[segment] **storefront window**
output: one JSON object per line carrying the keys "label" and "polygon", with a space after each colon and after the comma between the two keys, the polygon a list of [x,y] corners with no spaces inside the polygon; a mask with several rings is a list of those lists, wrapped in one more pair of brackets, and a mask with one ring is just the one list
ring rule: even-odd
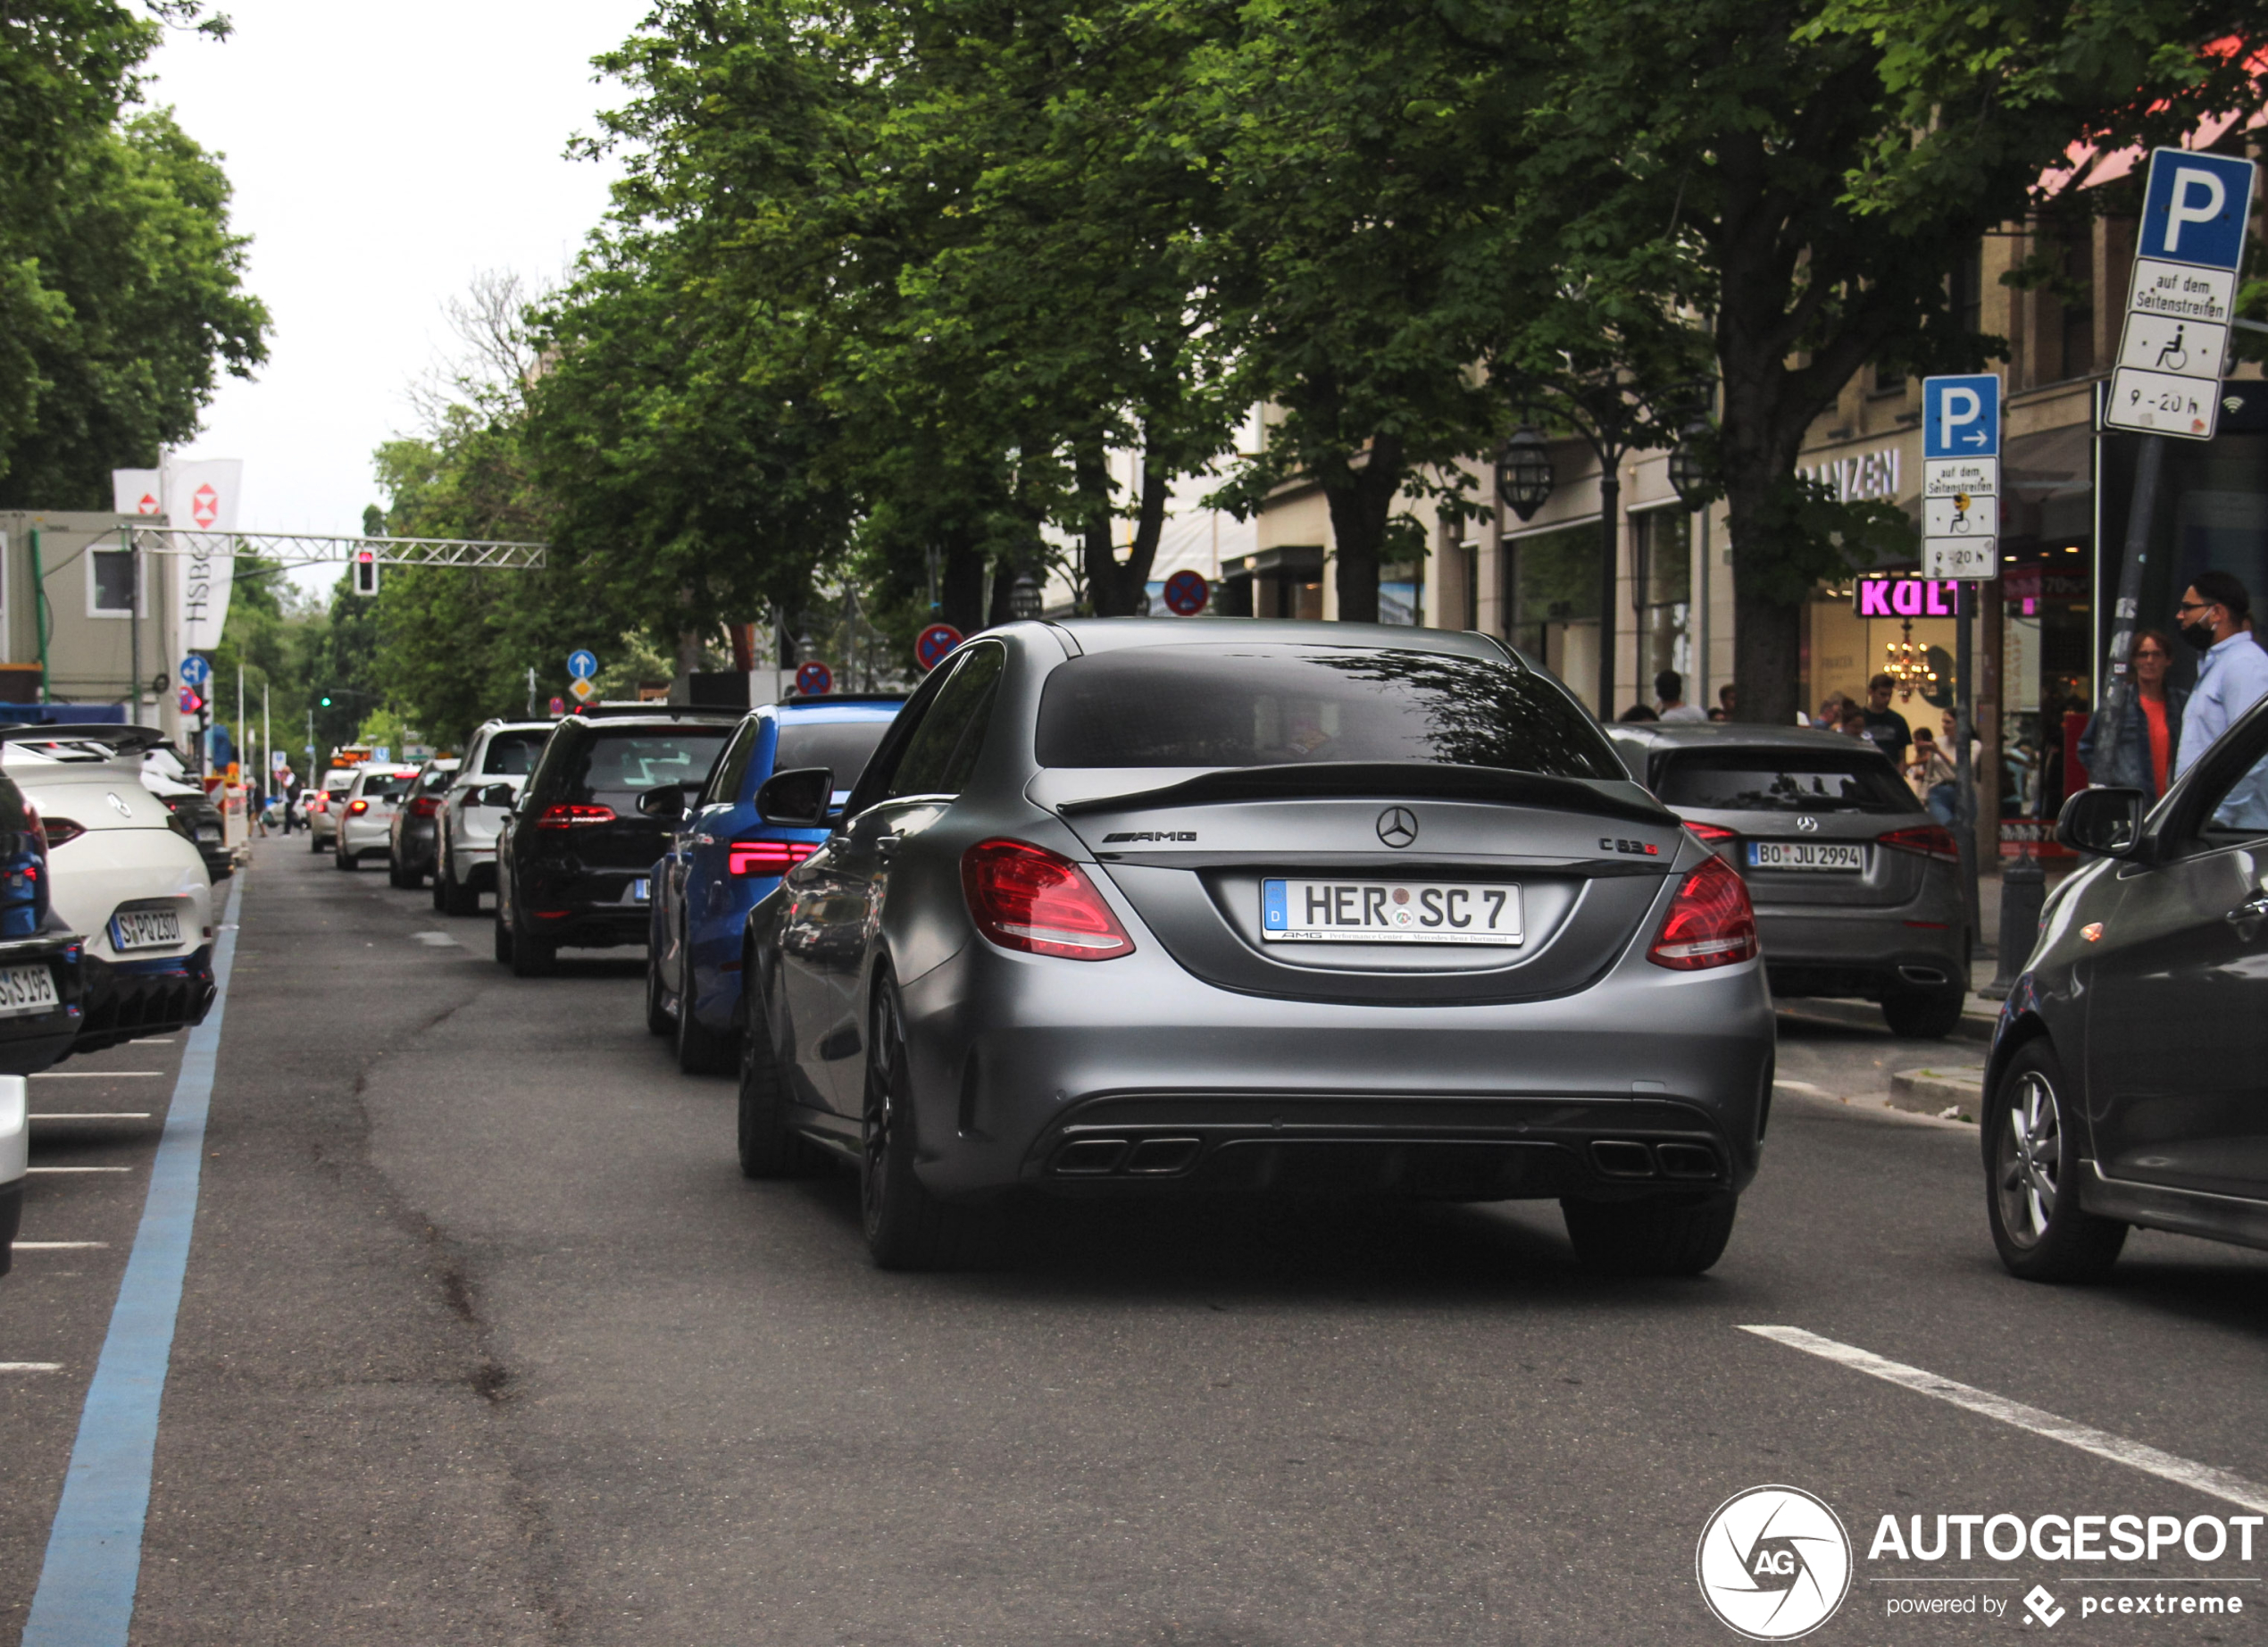
{"label": "storefront window", "polygon": [[1672,671],[1689,681],[1693,673],[1690,631],[1693,515],[1680,506],[1638,513],[1630,517],[1636,561],[1633,589],[1639,640],[1638,698],[1651,698],[1653,681],[1663,671]]}
{"label": "storefront window", "polygon": [[1598,632],[1601,531],[1596,521],[1505,539],[1504,546],[1509,620],[1508,637],[1526,656],[1547,668],[1596,711]]}

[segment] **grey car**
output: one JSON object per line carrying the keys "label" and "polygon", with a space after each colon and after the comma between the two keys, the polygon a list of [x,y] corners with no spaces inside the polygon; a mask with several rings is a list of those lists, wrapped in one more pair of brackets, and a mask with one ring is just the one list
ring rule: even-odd
{"label": "grey car", "polygon": [[406,798],[394,816],[390,828],[389,883],[407,890],[420,887],[437,865],[438,815],[461,763],[454,757],[429,758],[419,770]]}
{"label": "grey car", "polygon": [[1716,1261],[1757,1165],[1771,1091],[1774,1030],[1746,889],[1624,772],[1597,723],[1555,681],[1487,636],[1353,624],[1122,620],[1015,623],[971,640],[910,698],[838,815],[829,815],[830,773],[780,772],[757,792],[767,823],[833,830],[747,917],[739,1118],[743,1171],[774,1176],[834,1156],[857,1166],[867,1243],[884,1267],[948,1267],[984,1249],[1006,1195],[1314,1192],[1472,1200],[1557,1199],[1583,1261],[1618,1271],[1694,1274]]}
{"label": "grey car", "polygon": [[2040,1280],[2090,1280],[2114,1264],[2130,1225],[2268,1249],[2268,703],[2245,715],[2147,813],[2139,790],[2093,788],[2069,798],[2058,825],[2064,843],[2095,857],[2050,894],[2034,950],[2005,1004],[1986,1070],[1981,1126],[1989,1220],[2004,1264],[2016,1275]]}
{"label": "grey car", "polygon": [[1890,762],[1872,744],[1823,731],[1719,723],[1615,726],[1611,734],[1630,769],[1706,843],[1740,870],[1749,885],[1772,990],[1776,997],[1856,997],[1879,1002],[1890,1030],[1903,1037],[1942,1038],[1959,1023],[1967,992],[1969,935],[1955,837],[1933,820]]}

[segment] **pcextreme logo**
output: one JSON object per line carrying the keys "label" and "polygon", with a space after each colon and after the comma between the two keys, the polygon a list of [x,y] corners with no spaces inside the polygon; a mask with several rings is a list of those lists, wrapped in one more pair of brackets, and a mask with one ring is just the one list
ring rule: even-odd
{"label": "pcextreme logo", "polygon": [[1832,1617],[1847,1594],[1852,1580],[1852,1550],[1847,1532],[1833,1510],[1817,1497],[1791,1486],[1769,1484],[1752,1487],[1724,1501],[1707,1520],[1696,1550],[1697,1577],[1705,1602],[1724,1625],[1751,1641],[1789,1641],[1809,1634]]}

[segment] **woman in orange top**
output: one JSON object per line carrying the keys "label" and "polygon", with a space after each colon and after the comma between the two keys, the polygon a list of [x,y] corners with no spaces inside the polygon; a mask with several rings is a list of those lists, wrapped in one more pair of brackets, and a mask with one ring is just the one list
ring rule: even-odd
{"label": "woman in orange top", "polygon": [[2118,763],[2124,770],[2117,774],[2096,770],[2094,748],[2100,716],[2092,717],[2079,743],[2079,753],[2094,784],[2139,788],[2152,804],[2164,794],[2178,748],[2185,693],[2167,687],[2166,675],[2172,654],[2169,639],[2155,628],[2137,631],[2130,656],[2137,690],[2130,706]]}

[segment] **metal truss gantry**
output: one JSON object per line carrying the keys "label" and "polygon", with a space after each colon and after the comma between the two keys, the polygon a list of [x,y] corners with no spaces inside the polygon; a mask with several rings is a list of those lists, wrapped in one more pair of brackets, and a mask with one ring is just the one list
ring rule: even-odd
{"label": "metal truss gantry", "polygon": [[367,551],[382,565],[536,570],[545,566],[547,545],[540,543],[404,538],[377,538],[238,531],[226,533],[191,528],[129,525],[118,529],[123,545],[148,554],[204,557],[254,555],[287,567],[354,562]]}

